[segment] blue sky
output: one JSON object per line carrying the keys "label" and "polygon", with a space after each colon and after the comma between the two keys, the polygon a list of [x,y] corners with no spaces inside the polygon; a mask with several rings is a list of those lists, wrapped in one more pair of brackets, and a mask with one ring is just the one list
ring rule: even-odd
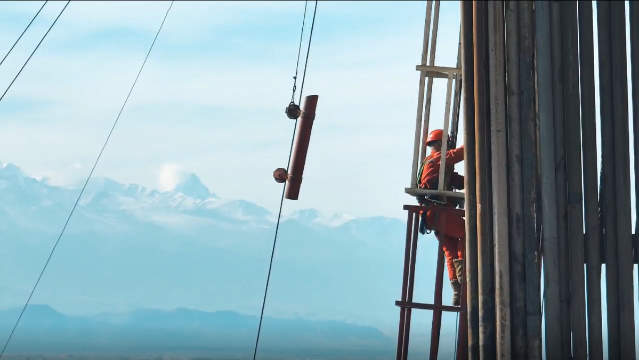
{"label": "blue sky", "polygon": [[[96,172],[123,182],[131,182],[153,187],[168,187],[160,175],[178,168],[197,174],[218,196],[250,200],[276,211],[281,189],[270,177],[276,167],[285,167],[293,124],[282,112],[290,98],[304,2],[176,2]],[[286,204],[285,211],[311,207],[327,212],[345,212],[356,216],[377,215],[404,217],[401,205],[415,201],[402,191],[409,184],[418,78],[415,68],[420,59],[424,24],[425,2],[320,2],[317,16],[304,94],[320,94],[300,201]],[[165,2],[72,2],[0,105],[0,161],[15,163],[32,175],[47,176],[56,184],[76,183],[86,177],[136,75],[169,3]],[[5,88],[65,3],[50,2],[0,69],[0,84]],[[0,50],[8,49],[43,3],[39,2],[0,2]],[[457,2],[442,2],[437,64],[450,66],[455,64],[459,26],[459,10]],[[445,80],[435,81],[431,123],[442,124]],[[308,34],[313,3],[309,3],[305,40]]]}

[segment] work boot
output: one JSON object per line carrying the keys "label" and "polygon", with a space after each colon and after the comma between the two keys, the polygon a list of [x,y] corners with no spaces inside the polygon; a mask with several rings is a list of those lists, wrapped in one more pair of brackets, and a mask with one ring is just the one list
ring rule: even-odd
{"label": "work boot", "polygon": [[454,259],[453,262],[453,264],[456,270],[456,275],[459,282],[460,283],[464,282],[463,281],[464,273],[464,261],[461,259]]}
{"label": "work boot", "polygon": [[460,306],[461,288],[459,281],[455,280],[451,280],[451,286],[453,290],[453,294],[452,305],[455,306]]}

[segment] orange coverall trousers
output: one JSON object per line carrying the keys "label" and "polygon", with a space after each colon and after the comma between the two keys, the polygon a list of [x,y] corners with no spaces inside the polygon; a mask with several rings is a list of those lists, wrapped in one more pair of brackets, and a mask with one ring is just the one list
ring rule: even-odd
{"label": "orange coverall trousers", "polygon": [[[427,211],[427,224],[429,228],[435,230],[435,235],[442,245],[445,256],[449,276],[449,280],[457,280],[456,271],[453,260],[458,259],[463,260],[465,247],[465,221],[463,218],[448,212],[441,212],[434,210]],[[439,213],[439,219],[436,218]]]}

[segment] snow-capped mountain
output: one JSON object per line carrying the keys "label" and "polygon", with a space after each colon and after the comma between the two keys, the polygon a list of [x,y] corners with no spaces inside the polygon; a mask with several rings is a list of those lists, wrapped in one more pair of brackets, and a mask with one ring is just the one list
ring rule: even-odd
{"label": "snow-capped mountain", "polygon": [[[237,225],[268,227],[275,221],[275,214],[256,204],[243,200],[222,199],[210,191],[194,173],[186,176],[170,191],[161,191],[134,184],[122,184],[111,179],[100,177],[92,178],[78,205],[85,212],[105,214],[111,212],[125,213],[145,222],[153,223],[162,227],[188,226],[190,220],[193,224],[210,223],[233,223]],[[28,206],[31,210],[39,205],[44,206],[55,203],[61,206],[72,205],[83,183],[73,188],[53,187],[46,180],[27,176],[16,165],[0,163],[0,189],[4,187],[8,192],[0,193],[0,199],[7,200],[30,199]],[[306,209],[282,216],[284,220],[294,219],[307,224],[320,224],[326,226],[339,226],[355,218],[348,215],[336,214],[325,216],[315,209]],[[27,210],[22,207],[27,204],[10,202],[14,211]],[[167,216],[178,216],[182,218],[181,222],[167,221]]]}
{"label": "snow-capped mountain", "polygon": [[[58,246],[33,300],[39,303],[46,303],[66,313],[112,311],[143,307],[169,308],[186,307],[209,311],[230,310],[248,314],[259,313],[275,228],[275,214],[260,206],[245,200],[224,198],[215,194],[201,182],[195,174],[190,174],[170,190],[162,191],[97,177],[90,181]],[[388,332],[396,331],[397,312],[394,303],[400,293],[404,255],[405,223],[397,219],[380,217],[358,218],[340,214],[325,216],[313,208],[294,212],[284,217],[280,227],[266,313],[271,316],[338,320],[376,326]],[[71,188],[52,186],[47,181],[26,175],[14,164],[0,164],[0,281],[6,289],[0,300],[0,308],[13,307],[23,303],[49,254],[80,192],[80,187]],[[420,282],[416,287],[416,294],[431,296],[434,279],[436,240],[426,239],[420,242],[420,260],[417,265]],[[424,331],[429,327],[429,320],[424,320]],[[420,323],[413,327],[419,331]]]}

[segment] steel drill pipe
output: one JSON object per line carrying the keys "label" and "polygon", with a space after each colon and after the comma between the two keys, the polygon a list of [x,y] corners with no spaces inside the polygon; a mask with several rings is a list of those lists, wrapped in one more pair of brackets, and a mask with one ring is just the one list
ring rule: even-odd
{"label": "steel drill pipe", "polygon": [[633,278],[633,249],[631,207],[630,167],[628,100],[628,80],[627,71],[625,2],[618,2],[610,1],[611,49],[612,75],[615,167],[615,180],[614,184],[615,194],[618,263],[620,334],[621,358],[625,360],[632,360],[636,359],[635,344],[635,328]]}
{"label": "steel drill pipe", "polygon": [[[639,90],[638,86],[639,82],[639,6],[633,2],[629,2],[630,28],[631,70],[632,97],[633,111],[633,135],[635,182],[635,204],[639,204],[639,179],[636,175],[639,170]],[[635,242],[635,256],[639,255],[639,243]],[[635,211],[636,219],[639,219],[639,207],[635,206]],[[639,233],[637,225],[635,227],[635,236]]]}
{"label": "steel drill pipe", "polygon": [[527,357],[526,329],[526,293],[525,254],[522,222],[523,210],[522,162],[521,129],[520,101],[521,93],[519,81],[520,76],[519,67],[519,40],[518,1],[506,1],[506,18],[507,84],[508,162],[508,197],[510,253],[511,289],[512,348],[513,358],[518,359],[523,359]]}
{"label": "steel drill pipe", "polygon": [[538,104],[540,153],[542,224],[544,230],[543,237],[545,300],[545,319],[546,359],[560,359],[562,345],[560,341],[560,297],[559,280],[560,276],[558,260],[557,229],[556,202],[552,195],[556,193],[555,176],[553,113],[551,47],[550,20],[550,1],[535,1],[535,23],[536,37]]}
{"label": "steel drill pipe", "polygon": [[597,1],[597,18],[599,65],[600,121],[602,152],[604,235],[605,244],[607,313],[608,331],[608,360],[621,360],[620,326],[619,309],[619,286],[617,234],[616,214],[615,197],[615,161],[613,113],[613,97],[612,68],[619,65],[612,63],[611,50],[611,33],[610,2]]}
{"label": "steel drill pipe", "polygon": [[506,113],[506,87],[504,29],[504,9],[502,1],[488,2],[488,38],[490,97],[491,119],[490,123],[492,183],[492,211],[494,254],[494,265],[496,328],[496,359],[511,360],[510,279],[509,254],[508,175],[508,164]]}
{"label": "steel drill pipe", "polygon": [[551,1],[551,41],[552,53],[553,95],[555,150],[555,168],[556,188],[555,199],[557,203],[556,209],[557,213],[557,237],[559,261],[559,272],[563,275],[559,277],[560,295],[560,343],[562,350],[562,359],[571,357],[570,316],[570,294],[569,259],[567,231],[566,178],[565,149],[565,118],[564,101],[562,57],[563,41],[561,23],[561,1]]}
{"label": "steel drill pipe", "polygon": [[597,150],[595,91],[594,74],[593,19],[592,1],[579,1],[578,4],[580,72],[581,96],[581,122],[582,142],[587,145],[582,147],[583,155],[583,174],[585,229],[585,252],[587,293],[588,357],[592,360],[603,360],[602,322],[601,301],[601,262],[599,229],[598,208]]}
{"label": "steel drill pipe", "polygon": [[310,95],[305,98],[301,116],[298,121],[297,129],[293,153],[292,153],[290,169],[289,169],[285,194],[285,198],[289,200],[298,200],[302,181],[306,158],[309,146],[310,138],[314,121],[318,99],[318,95]]}
{"label": "steel drill pipe", "polygon": [[[566,160],[567,220],[569,259],[570,298],[572,353],[572,360],[587,360],[587,355],[585,286],[584,267],[583,208],[582,183],[581,136],[579,131],[565,131]],[[562,58],[565,119],[565,129],[580,129],[580,121],[579,66],[578,48],[577,1],[562,1],[561,5],[562,47]]]}
{"label": "steel drill pipe", "polygon": [[466,315],[468,324],[468,360],[479,360],[479,319],[477,249],[477,218],[475,148],[476,148],[475,137],[474,74],[473,33],[473,1],[461,1],[462,78],[464,118],[463,122],[464,149],[464,157],[465,213],[466,244],[465,251],[465,278],[467,303],[466,307],[467,311]]}
{"label": "steel drill pipe", "polygon": [[532,1],[520,1],[519,6],[519,36],[520,56],[519,61],[520,71],[522,138],[523,157],[522,155],[524,204],[523,222],[525,250],[526,272],[527,339],[528,343],[528,359],[541,359],[541,336],[540,266],[537,254],[539,250],[539,240],[537,234],[537,221],[538,215],[536,210],[538,201],[538,156],[537,133],[534,68],[534,31],[533,6]]}
{"label": "steel drill pipe", "polygon": [[489,72],[487,55],[487,3],[482,1],[473,1],[474,67],[475,85],[475,125],[476,155],[477,223],[479,302],[479,327],[480,359],[496,359],[495,306],[492,224],[492,199],[490,165],[490,106],[488,96],[490,92],[487,76]]}

